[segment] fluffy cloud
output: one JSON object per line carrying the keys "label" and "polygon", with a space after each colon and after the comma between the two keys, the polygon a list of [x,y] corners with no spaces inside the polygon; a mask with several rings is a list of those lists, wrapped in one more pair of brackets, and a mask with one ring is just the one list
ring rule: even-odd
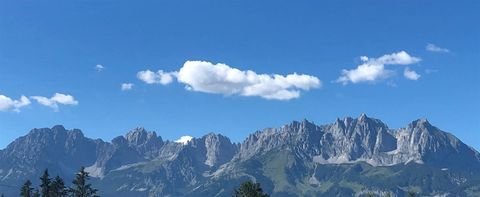
{"label": "fluffy cloud", "polygon": [[20,112],[20,108],[21,108],[30,104],[31,103],[29,99],[25,96],[22,95],[19,100],[15,100],[10,98],[10,97],[4,95],[0,95],[0,111],[8,111],[12,110],[13,111]]}
{"label": "fluffy cloud", "polygon": [[378,65],[376,64],[371,64],[365,63],[360,65],[355,69],[349,70],[343,69],[342,71],[342,75],[336,81],[345,85],[349,83],[349,82],[354,83],[356,83],[368,81],[375,81],[379,79],[386,78],[388,77],[391,72],[391,71],[385,69],[383,64]]}
{"label": "fluffy cloud", "polygon": [[173,80],[177,74],[176,72],[165,72],[162,70],[155,72],[148,70],[144,70],[146,71],[139,71],[137,74],[137,78],[143,81],[148,84],[160,84],[164,85],[169,84],[174,81]]}
{"label": "fluffy cloud", "polygon": [[257,96],[267,99],[288,100],[298,98],[301,90],[307,91],[313,88],[317,88],[321,86],[321,82],[317,77],[301,74],[294,73],[285,76],[276,74],[271,75],[267,74],[258,74],[250,70],[243,71],[229,66],[225,64],[215,64],[204,61],[187,61],[178,72],[178,81],[185,84],[188,90],[208,93],[228,95]]}
{"label": "fluffy cloud", "polygon": [[407,66],[404,70],[404,77],[410,80],[417,80],[422,76],[420,75],[416,72],[412,70],[408,67]]}
{"label": "fluffy cloud", "polygon": [[122,83],[121,86],[121,90],[124,91],[131,90],[133,88],[134,84],[130,83]]}
{"label": "fluffy cloud", "polygon": [[364,56],[361,57],[361,60],[367,63],[372,64],[395,65],[407,65],[416,63],[422,60],[418,57],[414,57],[410,55],[406,52],[404,51],[400,51],[400,52],[389,54],[384,55],[378,58],[371,58]]}
{"label": "fluffy cloud", "polygon": [[427,44],[425,49],[428,51],[434,52],[438,52],[449,53],[450,51],[449,49],[440,47],[430,43],[428,44]]}
{"label": "fluffy cloud", "polygon": [[53,108],[56,111],[58,111],[58,106],[59,104],[64,105],[76,105],[79,103],[78,102],[72,95],[57,93],[56,93],[50,98],[49,98],[41,96],[32,96],[31,98],[37,101],[39,104]]}
{"label": "fluffy cloud", "polygon": [[95,67],[95,70],[98,72],[100,72],[104,70],[105,68],[103,65],[99,64],[98,63]]}
{"label": "fluffy cloud", "polygon": [[335,81],[345,85],[349,83],[370,82],[376,81],[382,79],[388,78],[394,71],[385,68],[386,65],[408,65],[416,63],[422,60],[421,59],[410,55],[404,51],[400,51],[400,52],[389,54],[384,55],[378,58],[370,58],[366,56],[362,56],[360,57],[362,64],[358,65],[357,68],[348,70],[343,68],[341,76]]}
{"label": "fluffy cloud", "polygon": [[194,138],[190,136],[182,136],[178,139],[174,141],[177,143],[180,143],[185,145],[189,143],[188,142],[192,140]]}
{"label": "fluffy cloud", "polygon": [[307,91],[314,88],[319,88],[322,82],[316,77],[308,75],[295,73],[287,75],[271,74],[259,74],[250,70],[240,70],[221,63],[216,64],[205,61],[186,61],[178,72],[165,72],[161,70],[155,72],[148,70],[138,72],[136,77],[148,84],[159,83],[165,85],[170,83],[176,78],[179,83],[185,84],[187,90],[207,93],[228,95],[255,96],[261,97],[267,99],[284,100],[288,100],[300,97],[301,91]]}

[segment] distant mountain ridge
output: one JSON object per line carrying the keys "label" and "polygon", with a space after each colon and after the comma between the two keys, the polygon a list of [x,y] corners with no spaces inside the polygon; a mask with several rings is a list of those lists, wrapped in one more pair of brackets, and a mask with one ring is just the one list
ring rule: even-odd
{"label": "distant mountain ridge", "polygon": [[[58,174],[69,179],[81,165],[94,177],[94,182],[103,196],[230,196],[234,187],[244,180],[251,179],[261,182],[267,192],[275,196],[306,196],[359,195],[367,193],[401,195],[412,189],[423,195],[457,196],[480,195],[480,154],[451,134],[434,127],[425,119],[415,120],[404,128],[392,129],[379,120],[363,114],[357,118],[337,119],[333,124],[317,125],[306,120],[292,122],[278,128],[265,129],[251,134],[241,143],[232,143],[228,137],[218,134],[210,133],[200,138],[194,138],[186,144],[164,140],[154,132],[150,132],[142,128],[135,128],[123,136],[119,136],[108,142],[86,138],[79,129],[67,130],[62,126],[30,130],[28,134],[15,140],[0,152],[0,185],[18,186],[26,179],[36,180],[43,169],[48,168],[54,174]],[[18,188],[0,187],[0,191],[8,195],[17,195]]]}

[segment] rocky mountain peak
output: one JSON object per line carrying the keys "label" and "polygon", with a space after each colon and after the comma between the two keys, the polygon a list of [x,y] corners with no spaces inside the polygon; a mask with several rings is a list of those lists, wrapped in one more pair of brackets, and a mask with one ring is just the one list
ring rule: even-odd
{"label": "rocky mountain peak", "polygon": [[415,128],[415,127],[417,128],[428,129],[433,127],[426,118],[421,118],[423,119],[418,119],[414,121],[412,121],[409,125],[410,128]]}
{"label": "rocky mountain peak", "polygon": [[221,141],[226,140],[231,141],[228,139],[229,138],[220,134],[216,134],[216,133],[211,132],[207,134],[202,137],[203,139],[208,140]]}
{"label": "rocky mountain peak", "polygon": [[[150,132],[141,127],[133,129],[123,136],[115,137],[111,143],[86,138],[79,129],[67,130],[60,125],[49,128],[33,129],[28,135],[18,138],[5,149],[0,151],[0,180],[22,183],[24,177],[30,177],[40,173],[44,168],[57,169],[59,174],[72,174],[81,166],[86,166],[87,171],[100,182],[105,182],[102,186],[110,191],[126,192],[139,191],[159,192],[157,196],[168,196],[170,190],[156,190],[160,188],[174,188],[180,184],[195,188],[209,182],[211,177],[220,178],[240,176],[264,177],[288,171],[288,175],[297,176],[303,181],[305,172],[313,172],[315,176],[314,182],[322,181],[316,166],[323,165],[327,168],[337,164],[345,164],[359,166],[355,171],[374,166],[394,166],[395,170],[413,165],[439,170],[444,168],[450,171],[466,169],[473,171],[480,169],[480,154],[460,141],[456,137],[433,126],[425,119],[419,119],[411,122],[407,127],[399,129],[390,129],[380,120],[362,114],[356,118],[347,117],[342,119],[338,118],[333,124],[317,125],[307,120],[293,121],[278,128],[268,128],[250,135],[241,145],[232,143],[228,137],[218,134],[210,133],[200,138],[195,138],[186,144],[164,141],[154,132]],[[109,187],[117,182],[122,182],[122,186]],[[270,173],[257,176],[253,172],[265,172]],[[175,193],[170,196],[184,196],[179,193]],[[130,196],[143,196],[136,192]],[[201,190],[192,190],[195,194]],[[214,196],[212,195],[193,195],[197,196]],[[341,181],[345,178],[342,174]]]}
{"label": "rocky mountain peak", "polygon": [[52,127],[51,130],[56,131],[66,131],[65,127],[62,125],[56,125]]}
{"label": "rocky mountain peak", "polygon": [[362,114],[357,118],[359,121],[364,121],[370,117],[366,117],[368,116],[364,113],[360,113]]}
{"label": "rocky mountain peak", "polygon": [[364,113],[363,113],[356,119],[356,123],[359,124],[366,124],[379,125],[383,125],[381,126],[385,125],[381,120],[370,117],[369,117]]}
{"label": "rocky mountain peak", "polygon": [[200,139],[204,142],[206,153],[205,152],[206,158],[204,163],[209,166],[214,166],[222,164],[227,162],[231,160],[238,150],[238,147],[230,141],[228,137],[218,134],[210,133],[204,136]]}
{"label": "rocky mountain peak", "polygon": [[[282,130],[285,131],[294,132],[298,132],[310,130],[313,130],[318,126],[311,122],[306,119],[301,120],[303,121],[293,121],[289,124],[284,126]],[[276,130],[272,129],[266,129],[274,132]]]}
{"label": "rocky mountain peak", "polygon": [[153,141],[157,141],[160,140],[161,142],[161,139],[162,138],[158,139],[156,132],[150,132],[145,129],[146,128],[140,127],[138,127],[128,132],[125,136],[125,138],[129,144],[134,145],[141,145],[153,140]]}

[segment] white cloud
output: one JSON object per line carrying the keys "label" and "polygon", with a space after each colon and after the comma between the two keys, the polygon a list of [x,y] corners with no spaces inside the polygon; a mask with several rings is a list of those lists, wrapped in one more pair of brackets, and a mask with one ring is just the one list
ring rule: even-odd
{"label": "white cloud", "polygon": [[59,104],[64,105],[76,105],[79,103],[78,102],[72,95],[57,93],[56,93],[50,98],[49,98],[41,96],[32,96],[31,98],[37,101],[39,104],[53,108],[56,111],[58,111],[58,106]]}
{"label": "white cloud", "polygon": [[9,111],[11,110],[16,112],[20,112],[20,108],[21,108],[30,104],[31,103],[29,99],[25,96],[22,95],[19,100],[15,100],[10,98],[10,97],[4,95],[0,95],[0,111]]}
{"label": "white cloud", "polygon": [[364,82],[369,81],[375,81],[383,78],[387,78],[392,71],[388,70],[385,69],[383,64],[378,65],[376,64],[371,64],[365,63],[360,65],[355,69],[349,70],[343,69],[342,72],[342,76],[340,76],[337,80],[337,82],[339,82],[345,85],[349,83],[349,82],[354,83]]}
{"label": "white cloud", "polygon": [[174,141],[177,143],[181,143],[185,145],[189,143],[188,142],[192,140],[194,138],[190,136],[182,136],[178,139]]}
{"label": "white cloud", "polygon": [[414,57],[410,55],[406,52],[404,51],[400,51],[400,52],[389,54],[384,55],[378,58],[371,58],[365,57],[367,58],[365,62],[367,63],[374,64],[393,65],[407,65],[416,63],[422,60],[418,57]]}
{"label": "white cloud", "polygon": [[144,70],[146,71],[139,71],[137,74],[137,78],[143,81],[148,84],[155,84],[155,83],[164,85],[169,84],[171,83],[177,74],[176,72],[165,72],[162,70],[155,72],[148,70]]}
{"label": "white cloud", "polygon": [[208,93],[228,95],[257,96],[267,99],[288,100],[298,98],[301,90],[307,91],[313,88],[317,88],[321,86],[321,81],[316,77],[308,75],[294,73],[285,76],[276,74],[258,74],[253,71],[249,70],[244,71],[234,68],[222,63],[216,64],[204,61],[187,61],[178,72],[178,81],[185,84],[188,90]]}
{"label": "white cloud", "polygon": [[95,67],[95,70],[98,72],[100,72],[104,70],[105,68],[103,65],[99,64],[98,63]]}
{"label": "white cloud", "polygon": [[348,70],[344,68],[340,77],[335,81],[345,85],[349,83],[372,82],[390,77],[394,71],[385,68],[385,65],[407,65],[416,63],[422,60],[417,57],[413,57],[404,51],[400,51],[400,52],[389,54],[384,55],[378,58],[370,58],[366,56],[361,56],[360,58],[363,63],[357,66],[357,68]]}
{"label": "white cloud", "polygon": [[121,86],[121,90],[124,91],[131,90],[133,88],[134,84],[130,83],[122,83]]}
{"label": "white cloud", "polygon": [[428,51],[434,52],[438,52],[449,53],[450,51],[449,49],[440,47],[430,43],[427,44],[425,49]]}
{"label": "white cloud", "polygon": [[410,80],[417,80],[422,76],[420,75],[416,72],[412,70],[408,67],[406,67],[404,71],[404,77]]}
{"label": "white cloud", "polygon": [[186,61],[178,72],[165,72],[162,70],[155,72],[148,70],[138,72],[136,77],[148,84],[159,83],[165,85],[171,83],[176,78],[178,82],[185,84],[187,90],[207,93],[229,95],[252,96],[258,96],[267,99],[288,100],[300,97],[301,91],[307,91],[314,88],[320,88],[321,82],[317,77],[308,75],[295,73],[287,75],[271,74],[258,74],[250,70],[243,71],[221,63],[216,64],[205,61]]}

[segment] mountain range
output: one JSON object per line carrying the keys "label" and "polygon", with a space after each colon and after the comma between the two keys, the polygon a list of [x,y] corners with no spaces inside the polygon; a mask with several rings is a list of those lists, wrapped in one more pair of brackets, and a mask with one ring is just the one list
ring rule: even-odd
{"label": "mountain range", "polygon": [[453,135],[432,125],[425,119],[414,120],[404,128],[391,129],[381,121],[363,114],[356,118],[347,117],[330,124],[318,125],[306,120],[292,122],[277,128],[268,128],[251,133],[242,143],[234,143],[228,137],[214,133],[182,142],[164,140],[154,132],[148,131],[143,128],[135,128],[123,136],[116,137],[111,142],[85,137],[79,129],[68,130],[59,125],[49,128],[33,129],[26,135],[16,139],[0,152],[0,192],[8,196],[18,196],[21,184],[28,178],[36,184],[43,170],[47,167],[52,175],[59,175],[70,181],[81,166],[85,166],[92,177],[92,184],[99,189],[102,196],[231,196],[235,187],[245,180],[252,180],[260,183],[265,191],[273,196],[362,196],[370,193],[379,196],[403,196],[412,191],[422,196],[480,196],[480,154],[473,148],[465,144]]}

